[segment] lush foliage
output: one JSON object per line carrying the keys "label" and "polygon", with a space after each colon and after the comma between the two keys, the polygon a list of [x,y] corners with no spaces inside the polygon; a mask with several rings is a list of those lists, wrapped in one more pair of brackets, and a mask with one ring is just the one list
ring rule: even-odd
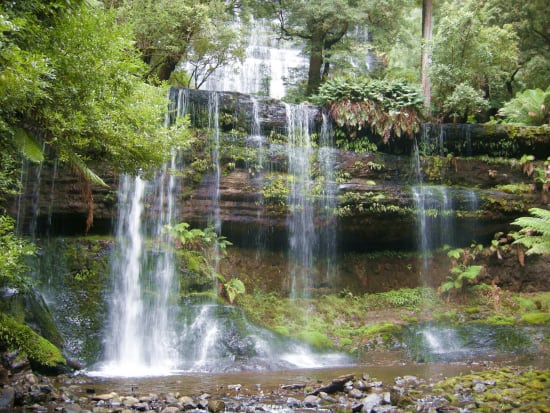
{"label": "lush foliage", "polygon": [[420,130],[422,99],[418,92],[403,82],[395,81],[374,80],[369,78],[352,79],[340,78],[335,78],[322,85],[316,98],[318,102],[328,107],[330,116],[349,139],[355,139],[366,129],[379,136],[387,143],[392,136],[399,137],[406,135],[410,137]]}
{"label": "lush foliage", "polygon": [[527,248],[526,255],[537,254],[550,254],[550,210],[538,208],[533,208],[529,210],[532,216],[528,217],[521,217],[515,220],[512,224],[521,227],[520,231],[515,236],[514,244],[518,244]]}
{"label": "lush foliage", "polygon": [[505,122],[512,123],[518,123],[528,125],[536,126],[550,123],[550,86],[544,91],[541,89],[529,89],[522,92],[518,92],[514,98],[504,104],[504,106],[499,110],[498,114],[504,118]]}
{"label": "lush foliage", "polygon": [[[198,88],[219,67],[242,57],[244,51],[242,35],[232,21],[228,2],[218,1],[199,2],[187,0],[125,0],[119,9],[119,18],[132,24],[136,39],[136,44],[141,52],[143,60],[150,66],[146,78],[156,77],[161,80],[171,80],[186,87],[194,86]],[[177,66],[184,62],[185,70]]]}
{"label": "lush foliage", "polygon": [[203,230],[196,228],[191,228],[188,223],[184,222],[167,228],[174,240],[182,275],[181,282],[182,292],[186,294],[200,292],[217,291],[219,286],[223,288],[229,302],[233,303],[236,297],[245,293],[246,289],[241,280],[234,278],[227,281],[223,275],[219,273],[219,262],[226,254],[226,247],[232,245],[227,239],[216,232],[214,227],[210,226]]}
{"label": "lush foliage", "polygon": [[26,262],[30,256],[34,255],[35,251],[34,245],[14,234],[14,223],[12,218],[2,214],[0,217],[0,287],[21,288],[27,288],[29,281],[29,268]]}
{"label": "lush foliage", "polygon": [[492,9],[486,4],[472,0],[457,2],[448,2],[443,6],[434,37],[433,46],[433,61],[431,73],[433,88],[433,102],[441,118],[462,121],[466,121],[469,115],[474,115],[480,111],[489,107],[499,107],[506,94],[504,89],[505,81],[517,66],[518,57],[517,36],[511,25],[499,25],[495,23]]}
{"label": "lush foliage", "polygon": [[[170,128],[162,128],[166,106],[166,91],[144,84],[140,77],[146,69],[134,48],[129,27],[116,23],[114,13],[104,10],[100,4],[52,2],[44,4],[32,1],[4,3],[0,4],[2,56],[0,63],[0,88],[2,99],[0,118],[1,147],[9,152],[2,157],[10,162],[19,152],[34,162],[41,162],[46,155],[67,164],[81,181],[82,192],[89,206],[88,227],[92,226],[93,212],[91,183],[105,185],[89,166],[94,158],[111,163],[113,169],[134,171],[138,165],[144,168],[159,164],[167,155],[170,147],[182,142],[184,131],[180,124]],[[4,171],[2,175],[3,190],[15,188],[13,171]]]}
{"label": "lush foliage", "polygon": [[[331,64],[337,62],[348,74],[352,67],[349,62],[349,57],[357,47],[357,42],[353,41],[353,32],[357,26],[368,25],[371,39],[370,49],[386,49],[388,39],[395,35],[399,26],[399,21],[398,17],[405,8],[406,1],[398,0],[362,0],[358,1],[344,0],[322,0],[308,1],[284,0],[276,2],[268,2],[256,1],[256,10],[272,16],[278,19],[280,33],[284,37],[304,42],[306,51],[309,57],[308,77],[306,95],[311,95],[316,93],[323,80],[328,78]],[[345,64],[344,54],[348,58]]]}

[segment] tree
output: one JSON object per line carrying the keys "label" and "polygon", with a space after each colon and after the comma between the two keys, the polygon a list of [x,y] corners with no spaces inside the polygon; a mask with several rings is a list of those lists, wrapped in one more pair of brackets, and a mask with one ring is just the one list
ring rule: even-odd
{"label": "tree", "polygon": [[422,0],[422,39],[421,70],[421,81],[425,102],[425,106],[428,110],[431,105],[431,85],[429,73],[431,61],[431,53],[430,53],[432,37],[432,33],[433,7],[432,0]]}
{"label": "tree", "polygon": [[505,81],[516,67],[519,53],[516,35],[511,25],[498,25],[494,20],[486,4],[475,0],[466,0],[459,2],[448,2],[443,5],[433,44],[433,61],[431,75],[434,105],[444,120],[466,121],[467,117],[489,107],[495,111],[505,99]]}
{"label": "tree", "polygon": [[187,87],[193,82],[198,88],[217,67],[243,57],[244,49],[238,28],[233,24],[231,12],[235,6],[221,1],[163,0],[126,0],[119,9],[119,17],[133,26],[136,40],[136,45],[141,52],[142,59],[150,66],[146,78],[157,77],[160,81],[168,80],[181,63],[188,62],[190,70],[183,82]]}
{"label": "tree", "polygon": [[[369,32],[375,33],[378,29],[389,33],[397,28],[396,16],[403,7],[403,2],[399,0],[317,0],[313,1],[279,0],[269,3],[272,12],[278,21],[281,35],[286,38],[303,41],[306,45],[306,52],[309,56],[308,78],[306,94],[311,95],[317,91],[323,79],[328,77],[330,69],[330,61],[328,57],[332,48],[341,42],[351,29],[357,25],[368,26]],[[379,44],[383,44],[382,35]],[[373,34],[376,43],[377,36]]]}
{"label": "tree", "polygon": [[509,72],[505,82],[508,98],[513,97],[515,93],[524,89],[546,88],[549,84],[548,74],[550,70],[550,25],[548,25],[548,17],[550,10],[548,0],[526,0],[519,2],[515,0],[488,0],[487,8],[492,20],[502,26],[506,24],[511,26],[518,38],[519,58],[515,67]]}
{"label": "tree", "polygon": [[[92,224],[93,214],[92,183],[104,183],[90,168],[94,159],[110,162],[114,171],[135,171],[138,165],[145,168],[158,164],[168,155],[170,146],[177,144],[184,136],[181,128],[174,134],[162,125],[167,103],[165,90],[147,85],[141,79],[146,69],[134,47],[129,27],[116,23],[114,13],[104,10],[100,4],[57,1],[48,2],[35,1],[2,3],[0,7],[2,54],[0,58],[0,87],[2,103],[0,114],[1,147],[9,152],[2,155],[4,159],[15,159],[18,151],[40,163],[44,155],[58,159],[69,166],[80,179],[83,194],[89,206],[88,227]],[[15,175],[6,170],[2,176],[9,178]],[[30,153],[28,148],[36,149]]]}

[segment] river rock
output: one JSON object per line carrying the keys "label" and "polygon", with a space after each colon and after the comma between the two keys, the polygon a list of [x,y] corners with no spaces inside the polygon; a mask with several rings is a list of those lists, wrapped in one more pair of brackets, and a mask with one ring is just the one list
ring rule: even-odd
{"label": "river rock", "polygon": [[221,400],[210,400],[208,403],[208,410],[211,412],[216,413],[223,412],[225,409],[225,403]]}
{"label": "river rock", "polygon": [[362,398],[364,394],[363,393],[362,391],[356,388],[354,388],[349,391],[348,395],[353,398],[358,399]]}
{"label": "river rock", "polygon": [[301,402],[297,399],[293,397],[290,397],[288,398],[286,403],[287,407],[292,408],[297,408],[301,407]]}
{"label": "river rock", "polygon": [[487,389],[486,385],[480,382],[479,382],[474,385],[473,390],[476,393],[482,393],[486,391]]}
{"label": "river rock", "polygon": [[362,400],[362,407],[361,412],[364,413],[370,413],[374,411],[374,408],[382,404],[383,400],[383,398],[380,394],[374,393],[369,395]]}
{"label": "river rock", "polygon": [[188,396],[183,396],[178,399],[179,404],[186,410],[195,409],[197,406],[193,399],[194,398],[192,398]]}
{"label": "river rock", "polygon": [[117,393],[112,392],[110,393],[102,394],[98,395],[94,395],[92,398],[92,400],[97,401],[108,401],[116,397],[118,397]]}
{"label": "river rock", "polygon": [[181,410],[177,407],[173,406],[171,406],[164,408],[162,411],[162,413],[177,413]]}
{"label": "river rock", "polygon": [[336,403],[337,401],[337,400],[326,393],[324,392],[320,392],[318,396],[324,401],[330,403]]}
{"label": "river rock", "polygon": [[139,401],[137,398],[136,398],[132,396],[129,396],[122,399],[122,405],[126,407],[132,407],[140,402]]}
{"label": "river rock", "polygon": [[304,399],[303,404],[305,407],[314,408],[321,406],[322,400],[320,397],[313,395],[309,395]]}
{"label": "river rock", "polygon": [[15,396],[15,392],[13,388],[12,387],[8,387],[3,389],[0,391],[0,411],[3,411],[10,410],[13,408]]}

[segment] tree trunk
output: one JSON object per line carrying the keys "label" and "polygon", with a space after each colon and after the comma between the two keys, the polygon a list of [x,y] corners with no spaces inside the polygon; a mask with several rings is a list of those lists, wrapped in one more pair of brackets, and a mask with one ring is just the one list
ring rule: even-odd
{"label": "tree trunk", "polygon": [[321,73],[323,62],[323,42],[321,34],[314,34],[310,41],[311,46],[309,64],[308,78],[307,89],[307,96],[317,93],[318,90],[321,83]]}
{"label": "tree trunk", "polygon": [[431,84],[429,72],[431,64],[431,51],[432,29],[432,21],[433,7],[432,0],[423,0],[422,5],[422,44],[421,67],[421,76],[422,90],[424,95],[425,101],[424,101],[426,109],[429,110],[431,103]]}

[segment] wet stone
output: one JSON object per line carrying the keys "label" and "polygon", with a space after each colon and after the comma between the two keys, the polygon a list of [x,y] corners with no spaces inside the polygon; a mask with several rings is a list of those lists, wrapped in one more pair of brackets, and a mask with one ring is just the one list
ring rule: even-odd
{"label": "wet stone", "polygon": [[296,408],[301,406],[301,402],[297,399],[292,397],[289,397],[287,400],[286,405],[290,408]]}
{"label": "wet stone", "polygon": [[224,411],[225,409],[225,404],[223,401],[219,400],[210,400],[208,404],[208,410],[214,413],[219,413]]}
{"label": "wet stone", "polygon": [[0,393],[0,410],[3,411],[9,410],[13,407],[15,395],[15,392],[13,388],[9,387],[2,389]]}
{"label": "wet stone", "polygon": [[362,397],[363,397],[363,393],[361,390],[354,388],[349,393],[349,397],[356,398],[354,399],[358,399]]}
{"label": "wet stone", "polygon": [[119,396],[115,393],[110,393],[106,394],[94,395],[92,398],[92,400],[97,401],[105,401],[113,399],[113,398]]}
{"label": "wet stone", "polygon": [[322,399],[319,397],[313,395],[309,395],[304,399],[303,404],[306,407],[311,407],[311,408],[320,406],[322,402]]}
{"label": "wet stone", "polygon": [[180,409],[178,407],[172,406],[171,406],[164,408],[162,411],[162,413],[179,413]]}
{"label": "wet stone", "polygon": [[135,410],[140,411],[146,411],[150,410],[149,405],[148,403],[144,403],[140,402],[141,403],[137,403],[133,406]]}
{"label": "wet stone", "polygon": [[380,405],[381,404],[382,404],[383,399],[381,395],[376,393],[369,395],[362,400],[362,413],[369,413],[373,412],[375,407]]}
{"label": "wet stone", "polygon": [[482,383],[476,383],[473,388],[473,391],[477,393],[482,393],[486,391],[487,389],[486,385]]}
{"label": "wet stone", "polygon": [[194,409],[197,407],[194,401],[191,397],[187,396],[183,396],[178,399],[178,403],[182,405],[182,407],[186,410]]}
{"label": "wet stone", "polygon": [[72,404],[68,404],[63,406],[63,413],[81,413],[82,411],[81,407],[78,405]]}

